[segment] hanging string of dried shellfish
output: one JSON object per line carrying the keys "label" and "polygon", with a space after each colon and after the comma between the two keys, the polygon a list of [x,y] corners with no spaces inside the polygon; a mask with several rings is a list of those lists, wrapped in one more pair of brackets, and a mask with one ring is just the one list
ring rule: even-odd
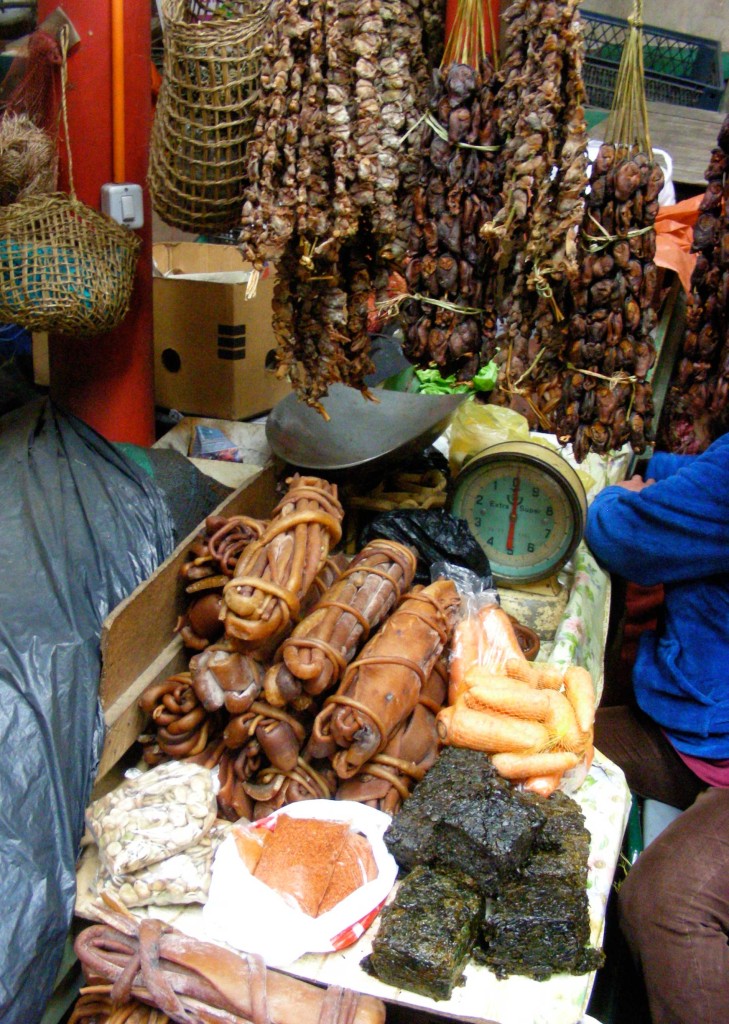
{"label": "hanging string of dried shellfish", "polygon": [[499,126],[504,140],[504,205],[492,222],[483,226],[482,233],[497,240],[501,288],[496,360],[500,373],[491,401],[524,413],[533,429],[551,430],[551,415],[560,402],[565,334],[563,327],[569,282],[579,274],[578,239],[584,211],[584,191],[587,181],[587,140],[582,73],[583,40],[577,12],[578,0],[549,0],[545,3],[516,0],[505,14],[506,44],[499,101],[501,113]]}
{"label": "hanging string of dried shellfish", "polygon": [[424,24],[433,27],[438,0],[281,0],[265,41],[255,128],[248,149],[250,183],[242,206],[240,246],[244,256],[260,268],[267,261],[276,263],[273,316],[279,376],[288,376],[300,398],[323,413],[321,402],[331,383],[340,382],[357,388],[370,398],[364,379],[372,371],[367,316],[372,290],[386,290],[388,274],[403,229],[398,210],[399,189],[406,175],[414,173],[414,139],[401,146],[400,138],[414,127],[427,81]]}
{"label": "hanging string of dried shellfish", "polygon": [[660,166],[654,161],[650,141],[643,69],[643,0],[635,0],[623,51],[605,137],[592,165],[581,239],[581,276],[572,289],[572,311],[568,325],[569,344],[562,400],[554,418],[556,433],[565,441],[571,441],[576,459],[581,462],[590,450],[602,453],[622,447],[628,441],[636,453],[644,451],[652,430],[653,404],[651,385],[647,377],[656,357],[652,334],[656,323],[659,280],[656,264],[654,223],[664,179]]}
{"label": "hanging string of dried shellfish", "polygon": [[493,243],[479,233],[482,225],[495,217],[500,200],[499,136],[496,113],[496,80],[490,51],[496,53],[497,41],[493,18],[487,28],[483,0],[460,0],[440,66],[433,71],[430,92],[420,128],[418,177],[411,195],[411,219],[408,242],[402,267],[408,291],[394,300],[404,336],[403,351],[410,362],[424,366],[435,364],[445,376],[455,373],[458,380],[469,381],[494,353],[495,309]]}
{"label": "hanging string of dried shellfish", "polygon": [[663,409],[658,434],[661,448],[677,454],[698,454],[729,427],[729,207],[726,183],[729,172],[729,115],[727,115],[718,134],[716,145],[712,148],[704,175],[707,184],[699,206],[699,214],[693,229],[692,250],[697,254],[686,302],[686,327]]}

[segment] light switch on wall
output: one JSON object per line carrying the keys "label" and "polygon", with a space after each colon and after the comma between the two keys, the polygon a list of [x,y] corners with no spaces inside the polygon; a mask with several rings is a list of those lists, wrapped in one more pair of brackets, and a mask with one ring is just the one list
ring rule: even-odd
{"label": "light switch on wall", "polygon": [[108,183],[101,187],[101,210],[122,225],[134,229],[142,227],[144,222],[142,191],[141,185],[124,183],[120,184]]}

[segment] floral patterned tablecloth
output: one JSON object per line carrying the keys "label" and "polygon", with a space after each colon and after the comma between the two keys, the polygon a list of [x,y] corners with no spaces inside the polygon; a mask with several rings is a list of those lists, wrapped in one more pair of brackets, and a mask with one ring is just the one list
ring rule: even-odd
{"label": "floral patterned tablecloth", "polygon": [[[586,544],[582,540],[564,576],[565,583],[570,589],[565,610],[548,653],[547,660],[559,666],[579,664],[591,672],[598,702],[603,689],[603,663],[610,616],[610,577],[597,563]],[[632,453],[626,449],[613,455],[600,457],[591,453],[578,469],[587,474],[586,484],[592,482],[587,491],[588,502],[604,487],[622,480],[625,476]]]}
{"label": "floral patterned tablecloth", "polygon": [[[325,985],[339,985],[401,1005],[454,1019],[485,1024],[578,1024],[585,1012],[594,981],[594,973],[579,975],[558,974],[543,982],[516,975],[500,980],[488,968],[471,963],[466,967],[464,983],[454,990],[449,1000],[437,1001],[384,984],[364,971],[359,964],[371,950],[376,924],[355,944],[337,953],[303,956],[287,969],[287,973]],[[574,797],[582,809],[591,838],[587,888],[592,944],[597,946],[602,939],[607,901],[620,852],[630,806],[630,794],[621,771],[598,752],[589,773]],[[134,915],[158,917],[194,937],[210,940],[200,906],[137,908]],[[77,915],[93,920],[98,866],[96,846],[87,848],[77,880]]]}

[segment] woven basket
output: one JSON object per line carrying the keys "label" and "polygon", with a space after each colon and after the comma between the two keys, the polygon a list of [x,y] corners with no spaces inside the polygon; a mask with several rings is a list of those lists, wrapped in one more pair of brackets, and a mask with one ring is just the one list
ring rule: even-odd
{"label": "woven basket", "polygon": [[[243,191],[246,181],[246,147],[255,123],[253,108],[257,95],[263,37],[269,22],[268,4],[230,0],[221,6],[214,0],[163,0],[164,45],[163,74],[151,133],[148,181],[153,209],[166,224],[189,231],[224,232],[239,225]],[[231,16],[223,18],[217,10],[220,6]]]}
{"label": "woven basket", "polygon": [[68,31],[61,32],[61,105],[68,160],[69,193],[31,194],[0,209],[0,323],[13,323],[32,331],[47,331],[57,335],[93,336],[110,331],[119,325],[128,311],[141,241],[139,237],[107,216],[82,203],[75,195],[66,103]]}
{"label": "woven basket", "polygon": [[141,239],[129,230],[65,193],[53,193],[46,196],[30,197],[0,209],[0,322],[12,322],[32,331],[47,331],[60,335],[91,336],[107,332],[118,326],[128,311]]}

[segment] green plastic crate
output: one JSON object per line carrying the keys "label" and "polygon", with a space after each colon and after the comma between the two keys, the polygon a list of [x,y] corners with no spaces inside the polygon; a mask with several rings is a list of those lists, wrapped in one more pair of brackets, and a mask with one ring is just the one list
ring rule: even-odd
{"label": "green plastic crate", "polygon": [[[718,110],[724,93],[724,85],[721,44],[717,41],[670,31],[647,25],[643,27],[645,88],[647,99],[703,109]],[[582,10],[580,17],[583,25],[585,48],[583,73],[589,104],[595,107],[610,109],[624,44],[630,29],[626,20]]]}

